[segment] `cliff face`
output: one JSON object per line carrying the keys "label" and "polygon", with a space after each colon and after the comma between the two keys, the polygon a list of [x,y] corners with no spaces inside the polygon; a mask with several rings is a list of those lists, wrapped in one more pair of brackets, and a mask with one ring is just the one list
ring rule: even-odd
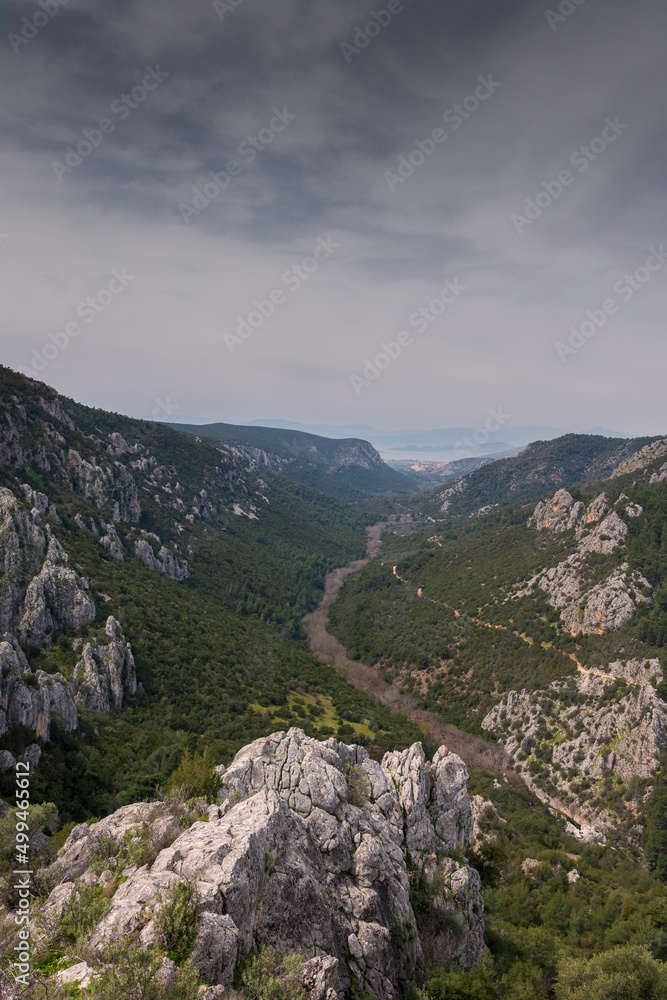
{"label": "cliff face", "polygon": [[105,628],[105,633],[110,641],[96,648],[90,643],[85,644],[81,660],[75,666],[71,687],[74,693],[75,703],[95,712],[107,712],[113,707],[117,709],[122,707],[125,693],[136,694],[137,686],[134,658],[129,644],[126,640],[119,622],[109,616]]}
{"label": "cliff face", "polygon": [[[382,1000],[400,995],[407,983],[418,979],[432,962],[474,967],[483,949],[483,905],[478,874],[459,859],[472,840],[473,823],[464,762],[444,747],[427,763],[420,743],[375,763],[364,749],[330,740],[320,743],[294,729],[255,742],[240,752],[227,771],[221,766],[223,785],[219,803],[210,807],[207,818],[174,835],[150,866],[125,868],[109,909],[88,940],[90,952],[101,960],[107,945],[134,933],[145,948],[158,941],[156,916],[170,888],[187,880],[196,886],[201,911],[191,961],[213,984],[230,985],[237,961],[264,944],[286,952],[301,949],[308,959],[306,996],[326,1000],[363,993]],[[86,885],[99,881],[90,866],[104,837],[120,844],[143,823],[162,833],[175,825],[167,804],[129,806],[99,823],[74,828],[53,869],[60,881],[44,906],[45,917],[60,914],[76,898],[78,878]],[[417,921],[410,895],[420,880],[429,884],[430,910]],[[111,880],[109,871],[98,877],[102,885]]]}
{"label": "cliff face", "polygon": [[594,635],[616,630],[634,618],[638,604],[652,600],[650,583],[639,573],[630,570],[628,564],[619,558],[618,563],[600,583],[590,584],[588,576],[590,554],[611,556],[623,552],[628,531],[626,520],[644,514],[641,507],[627,503],[627,498],[621,495],[613,507],[605,492],[586,507],[582,502],[576,502],[567,490],[559,490],[551,500],[539,504],[528,523],[538,531],[547,531],[557,534],[573,530],[577,544],[573,554],[556,566],[543,570],[525,584],[516,596],[522,596],[537,587],[542,590],[551,606],[560,609],[562,622],[571,634]]}

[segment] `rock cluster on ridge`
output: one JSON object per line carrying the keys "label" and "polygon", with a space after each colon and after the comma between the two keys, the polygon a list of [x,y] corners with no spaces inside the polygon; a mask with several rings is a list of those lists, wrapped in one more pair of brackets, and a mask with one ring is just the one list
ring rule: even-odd
{"label": "rock cluster on ridge", "polygon": [[[483,950],[483,907],[478,874],[460,859],[472,840],[473,825],[465,764],[443,746],[429,763],[420,744],[386,755],[380,765],[363,748],[309,738],[298,728],[257,741],[240,751],[228,769],[220,768],[223,784],[219,804],[210,807],[207,822],[198,821],[183,831],[147,866],[125,870],[126,880],[116,888],[108,911],[89,938],[88,951],[102,963],[107,945],[132,935],[146,948],[157,941],[156,915],[171,886],[188,881],[196,886],[200,909],[192,962],[211,983],[229,987],[237,962],[261,945],[285,952],[301,950],[307,962],[308,997],[330,1000],[365,991],[379,1000],[399,996],[408,983],[419,979],[431,964],[474,967]],[[144,822],[163,831],[169,827],[168,804],[128,805],[100,823],[75,827],[54,866],[60,881],[45,904],[44,914],[56,920],[76,895],[78,878],[87,884],[97,881],[89,866],[103,839],[120,841]],[[417,884],[428,887],[429,911],[417,920],[412,905]]]}
{"label": "rock cluster on ridge", "polygon": [[[557,534],[573,530],[577,544],[574,552],[556,566],[545,569],[521,586],[515,596],[520,597],[537,588],[543,591],[549,604],[558,609],[565,628],[573,635],[593,635],[617,630],[635,617],[637,605],[651,600],[649,583],[637,570],[631,570],[627,562],[620,562],[601,582],[591,584],[588,578],[587,555],[592,554],[611,556],[615,551],[622,551],[628,532],[628,525],[611,506],[608,496],[603,493],[587,506],[581,501],[576,502],[569,492],[563,489],[558,491],[551,500],[539,503],[528,523],[538,531],[549,531]],[[641,508],[629,504],[624,511],[632,519],[643,512]],[[628,498],[619,498],[618,504]]]}

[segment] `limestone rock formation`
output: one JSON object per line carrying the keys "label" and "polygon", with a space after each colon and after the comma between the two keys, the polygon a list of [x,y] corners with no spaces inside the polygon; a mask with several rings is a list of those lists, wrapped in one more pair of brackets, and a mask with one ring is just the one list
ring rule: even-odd
{"label": "limestone rock formation", "polygon": [[187,561],[176,557],[166,546],[162,545],[156,558],[151,544],[147,537],[137,540],[135,547],[135,554],[148,568],[164,574],[179,582],[190,577]]}
{"label": "limestone rock formation", "polygon": [[[239,752],[227,771],[221,766],[223,786],[219,805],[209,807],[209,822],[198,821],[177,835],[178,821],[165,814],[164,804],[126,806],[97,825],[75,827],[54,866],[61,883],[87,877],[89,864],[104,837],[119,842],[143,822],[153,829],[176,825],[170,845],[160,852],[151,866],[124,869],[125,881],[115,890],[110,909],[90,936],[87,953],[101,961],[107,944],[136,933],[145,947],[156,941],[155,917],[172,887],[186,879],[197,886],[200,914],[192,961],[214,985],[229,986],[237,961],[264,944],[285,951],[301,950],[307,959],[303,977],[311,1000],[336,1000],[353,989],[383,1000],[401,995],[407,983],[422,976],[428,963],[456,961],[466,969],[476,965],[483,948],[483,910],[478,873],[448,855],[466,850],[473,831],[465,764],[443,746],[429,764],[419,743],[405,751],[386,755],[381,765],[371,759],[363,748],[334,741],[318,742],[294,728],[257,741]],[[420,879],[428,880],[432,901],[426,924],[418,925],[411,905],[411,887]],[[65,906],[62,884],[55,888],[45,906],[47,913]]]}
{"label": "limestone rock formation", "polygon": [[121,709],[125,693],[136,694],[137,686],[134,658],[129,644],[125,639],[122,628],[117,620],[111,616],[107,619],[105,630],[109,642],[96,648],[89,642],[84,647],[82,657],[75,666],[72,684],[76,703],[94,712],[107,712],[112,708]]}
{"label": "limestone rock formation", "polygon": [[[608,820],[604,808],[589,791],[591,784],[612,775],[627,783],[634,778],[649,780],[659,767],[661,749],[667,737],[667,705],[658,695],[656,689],[664,678],[659,660],[634,660],[612,662],[602,670],[581,670],[570,680],[553,682],[543,691],[511,691],[485,717],[481,726],[500,737],[515,764],[524,769],[524,779],[538,790],[546,786],[558,788],[559,808],[578,822],[604,826]],[[533,781],[530,774],[531,762],[540,760],[539,776]],[[615,686],[616,692],[612,701],[606,693]]]}
{"label": "limestone rock formation", "polygon": [[[651,600],[649,583],[638,571],[632,571],[624,561],[599,583],[590,582],[587,558],[591,553],[610,556],[623,549],[629,528],[616,510],[612,510],[608,496],[603,493],[587,507],[581,502],[575,502],[568,490],[559,490],[551,500],[539,503],[528,523],[537,530],[563,533],[573,529],[577,544],[574,552],[556,566],[543,570],[519,588],[515,596],[520,597],[539,587],[552,607],[559,609],[564,626],[572,634],[600,634],[618,629],[635,617],[638,604]],[[625,511],[629,517],[641,516],[642,509],[629,504]],[[620,497],[618,503],[628,497]]]}
{"label": "limestone rock formation", "polygon": [[0,645],[0,736],[14,725],[22,725],[34,730],[37,736],[45,741],[49,739],[52,719],[56,716],[64,731],[69,732],[77,727],[77,710],[66,680],[61,674],[50,675],[40,670],[33,674],[16,639],[7,633]]}
{"label": "limestone rock formation", "polygon": [[68,556],[54,536],[50,535],[46,559],[39,574],[33,578],[26,590],[18,632],[21,643],[24,647],[33,647],[50,641],[68,625],[77,628],[94,620],[96,612],[94,603],[86,592],[87,584],[69,565]]}
{"label": "limestone rock formation", "polygon": [[113,521],[120,521],[132,523],[137,522],[141,514],[141,507],[139,502],[137,484],[124,465],[117,461],[105,467],[84,459],[75,449],[70,449],[67,456],[67,471],[71,488],[91,502],[99,509],[108,511]]}
{"label": "limestone rock formation", "polygon": [[9,489],[0,488],[0,632],[13,631],[18,625],[19,613],[29,582],[40,567],[45,545],[45,535],[35,518]]}

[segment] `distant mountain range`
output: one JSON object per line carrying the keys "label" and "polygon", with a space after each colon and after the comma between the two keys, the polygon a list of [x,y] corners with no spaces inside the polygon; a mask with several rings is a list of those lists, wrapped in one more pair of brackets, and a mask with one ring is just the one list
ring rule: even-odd
{"label": "distant mountain range", "polygon": [[[383,430],[365,424],[336,426],[324,425],[305,425],[288,421],[268,419],[251,421],[249,426],[260,426],[296,430],[335,439],[351,437],[366,439],[379,451],[384,459],[392,458],[399,459],[421,458],[432,461],[449,460],[474,456],[501,455],[539,440],[549,441],[569,434],[571,430],[547,426],[504,426],[498,431],[488,436],[488,440],[479,442],[481,428],[469,427],[449,427],[427,430],[417,429]],[[593,428],[580,433],[617,438],[625,438],[630,436],[601,428]]]}
{"label": "distant mountain range", "polygon": [[[279,419],[257,419],[243,425],[225,424],[237,431],[256,427],[299,432],[336,440],[345,439],[360,439],[370,442],[385,460],[405,461],[414,459],[432,462],[449,462],[470,457],[480,458],[486,456],[503,457],[536,441],[549,441],[571,433],[570,429],[547,426],[504,426],[498,431],[488,435],[488,440],[478,443],[485,435],[480,433],[481,428],[459,426],[433,429],[412,429],[384,430],[366,424],[336,425],[305,424]],[[581,431],[580,433],[615,438],[627,438],[631,435],[598,427]],[[178,425],[183,429],[190,429],[194,426],[210,426],[193,417],[181,416]]]}

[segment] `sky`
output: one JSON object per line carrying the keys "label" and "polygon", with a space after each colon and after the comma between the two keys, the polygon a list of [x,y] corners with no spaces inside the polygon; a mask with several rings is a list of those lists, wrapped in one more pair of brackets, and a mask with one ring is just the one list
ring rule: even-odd
{"label": "sky", "polygon": [[144,417],[244,422],[259,418],[381,427],[484,427],[491,410],[506,424],[554,426],[577,430],[599,425],[633,434],[664,434],[665,298],[667,267],[664,40],[667,35],[667,7],[656,0],[565,0],[550,7],[539,0],[376,0],[72,0],[4,1],[0,15],[0,98],[4,127],[0,158],[0,360],[87,404]]}

